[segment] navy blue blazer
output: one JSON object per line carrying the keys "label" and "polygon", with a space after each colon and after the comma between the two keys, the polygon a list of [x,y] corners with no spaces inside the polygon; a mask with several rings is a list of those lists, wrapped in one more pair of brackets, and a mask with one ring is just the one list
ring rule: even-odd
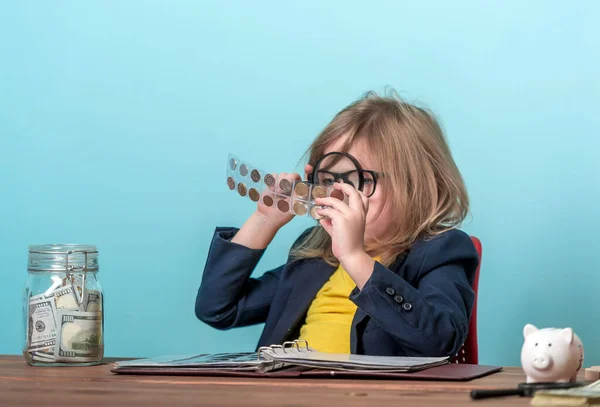
{"label": "navy blue blazer", "polygon": [[[402,255],[388,268],[376,261],[372,275],[362,289],[355,288],[349,297],[358,307],[352,322],[350,343],[351,353],[375,355],[418,356],[454,356],[466,339],[475,294],[471,287],[479,260],[477,252],[469,236],[462,231],[454,229],[430,239],[417,241],[408,252]],[[195,304],[195,313],[200,320],[215,328],[222,330],[255,324],[265,323],[257,348],[296,339],[310,305],[317,293],[336,270],[321,259],[292,260],[288,257],[287,263],[256,278],[250,276],[264,252],[230,242],[238,228],[217,228],[213,237]],[[308,230],[295,243],[299,243]]]}

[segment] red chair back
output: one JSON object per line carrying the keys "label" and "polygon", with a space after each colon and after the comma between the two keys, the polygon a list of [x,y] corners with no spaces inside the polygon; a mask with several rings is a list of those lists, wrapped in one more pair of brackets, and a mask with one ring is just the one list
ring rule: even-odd
{"label": "red chair back", "polygon": [[478,290],[479,276],[482,258],[482,246],[480,241],[477,237],[471,236],[471,238],[479,256],[479,263],[474,276],[472,287],[475,293],[475,300],[473,306],[469,327],[469,331],[465,342],[457,354],[452,360],[453,363],[474,364],[478,364],[478,351],[477,328],[477,310]]}

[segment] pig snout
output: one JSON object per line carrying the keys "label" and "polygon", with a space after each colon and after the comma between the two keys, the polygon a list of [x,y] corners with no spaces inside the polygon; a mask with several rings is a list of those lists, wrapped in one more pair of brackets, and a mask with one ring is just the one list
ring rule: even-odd
{"label": "pig snout", "polygon": [[540,370],[544,370],[549,369],[552,365],[552,359],[550,355],[545,353],[537,353],[539,354],[535,354],[532,361],[532,365],[535,369]]}

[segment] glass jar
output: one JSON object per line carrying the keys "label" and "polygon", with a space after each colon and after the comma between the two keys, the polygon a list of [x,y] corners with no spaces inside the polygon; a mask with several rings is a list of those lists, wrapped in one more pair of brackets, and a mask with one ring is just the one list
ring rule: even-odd
{"label": "glass jar", "polygon": [[78,366],[99,364],[103,358],[104,350],[103,332],[104,328],[103,308],[103,291],[97,276],[99,270],[98,261],[98,252],[95,246],[83,245],[60,244],[29,246],[28,265],[28,275],[23,298],[23,354],[28,364],[35,366]]}

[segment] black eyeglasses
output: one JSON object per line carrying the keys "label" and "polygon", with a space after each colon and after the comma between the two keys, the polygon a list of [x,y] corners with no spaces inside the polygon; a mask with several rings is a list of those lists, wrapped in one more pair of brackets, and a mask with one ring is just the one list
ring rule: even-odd
{"label": "black eyeglasses", "polygon": [[360,172],[355,170],[342,173],[337,173],[325,170],[319,170],[317,173],[317,180],[316,184],[327,185],[331,185],[340,180],[351,185],[361,191],[368,197],[372,196],[374,193],[379,175],[377,172],[369,170],[362,170],[362,176],[363,180],[362,184],[362,188],[359,187],[360,183]]}
{"label": "black eyeglasses", "polygon": [[[351,185],[358,190],[362,192],[368,197],[372,196],[376,189],[377,182],[381,174],[375,171],[369,170],[363,170],[357,160],[351,155],[347,153],[337,152],[331,152],[320,158],[314,166],[313,173],[308,176],[310,182],[316,185],[331,185],[339,180]],[[335,172],[328,169],[342,160],[349,161],[354,168],[345,172]]]}

